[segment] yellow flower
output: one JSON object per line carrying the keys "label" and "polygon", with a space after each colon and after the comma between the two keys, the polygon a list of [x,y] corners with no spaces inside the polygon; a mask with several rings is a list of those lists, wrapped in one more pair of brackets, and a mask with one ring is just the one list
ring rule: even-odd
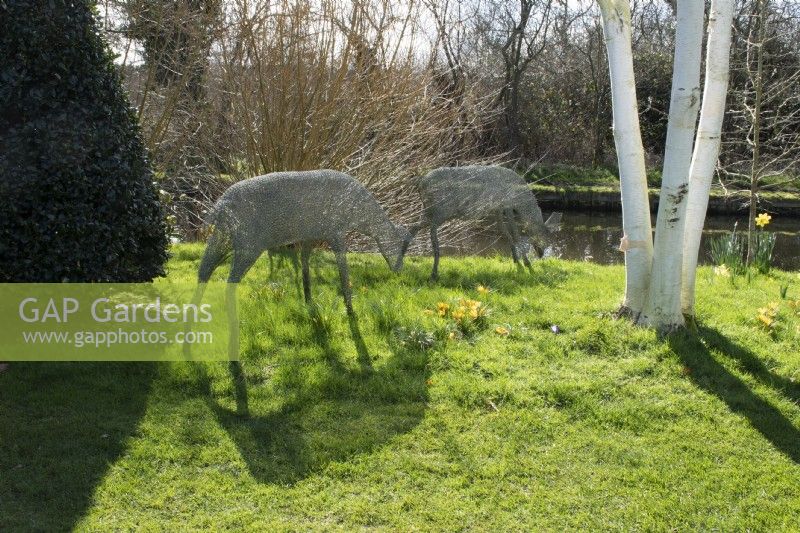
{"label": "yellow flower", "polygon": [[437,305],[438,315],[441,317],[447,316],[446,315],[450,309],[450,305],[444,302],[439,302]]}
{"label": "yellow flower", "polygon": [[768,214],[767,213],[763,213],[758,215],[755,219],[755,224],[760,227],[764,227],[770,223],[772,217]]}
{"label": "yellow flower", "polygon": [[429,309],[425,309],[424,311],[423,309],[423,314],[429,316],[430,316],[434,315],[434,311]]}
{"label": "yellow flower", "polygon": [[460,299],[459,304],[463,307],[472,309],[476,309],[482,305],[480,301],[468,299]]}
{"label": "yellow flower", "polygon": [[476,289],[479,294],[485,295],[489,293],[491,290],[487,287],[481,284],[479,284]]}
{"label": "yellow flower", "polygon": [[730,271],[728,267],[724,264],[721,264],[721,265],[714,267],[713,271],[715,275],[716,275],[724,277],[730,277]]}
{"label": "yellow flower", "polygon": [[509,335],[510,331],[506,328],[502,326],[498,326],[495,328],[495,332],[500,335],[505,336]]}
{"label": "yellow flower", "polygon": [[779,304],[776,302],[770,302],[767,306],[758,309],[758,314],[757,319],[761,324],[767,328],[771,328],[774,327],[779,309]]}
{"label": "yellow flower", "polygon": [[469,309],[469,312],[470,318],[475,319],[477,319],[479,315],[479,310],[477,307],[473,307]]}
{"label": "yellow flower", "polygon": [[456,338],[456,334],[455,331],[450,331],[448,335],[448,337],[451,341],[452,340]]}
{"label": "yellow flower", "polygon": [[464,316],[465,314],[465,310],[463,307],[459,307],[459,308],[453,311],[452,314],[452,318],[457,321],[461,320]]}

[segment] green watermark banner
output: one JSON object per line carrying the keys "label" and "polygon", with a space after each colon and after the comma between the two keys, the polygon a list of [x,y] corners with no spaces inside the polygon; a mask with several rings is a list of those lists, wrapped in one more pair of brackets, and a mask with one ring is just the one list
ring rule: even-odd
{"label": "green watermark banner", "polygon": [[212,283],[200,285],[159,280],[153,283],[110,284],[106,283],[0,284],[0,361],[176,361],[180,360],[217,361],[238,358],[238,315],[235,302],[236,284]]}

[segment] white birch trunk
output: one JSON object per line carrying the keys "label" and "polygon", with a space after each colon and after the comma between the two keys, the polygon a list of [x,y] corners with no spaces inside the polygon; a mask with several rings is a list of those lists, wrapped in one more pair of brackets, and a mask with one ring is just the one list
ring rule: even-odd
{"label": "white birch trunk", "polygon": [[681,301],[683,314],[694,315],[695,285],[696,270],[701,237],[705,219],[711,185],[719,153],[721,131],[724,115],[729,76],[729,66],[734,0],[712,0],[708,28],[708,36],[704,93],[697,136],[691,166],[684,238]]}
{"label": "white birch trunk", "polygon": [[678,0],[673,74],[668,126],[659,206],[655,236],[653,262],[648,297],[641,323],[651,325],[662,330],[669,330],[684,324],[681,308],[682,267],[687,197],[695,131],[701,95],[700,78],[703,32],[705,9],[704,2],[696,0]]}
{"label": "white birch trunk", "polygon": [[630,312],[635,318],[642,312],[646,298],[649,282],[653,248],[649,205],[644,156],[639,120],[631,44],[631,23],[629,0],[598,0],[601,11],[610,71],[615,142],[619,166],[624,234],[620,247],[625,253],[626,277],[626,286],[622,312]]}

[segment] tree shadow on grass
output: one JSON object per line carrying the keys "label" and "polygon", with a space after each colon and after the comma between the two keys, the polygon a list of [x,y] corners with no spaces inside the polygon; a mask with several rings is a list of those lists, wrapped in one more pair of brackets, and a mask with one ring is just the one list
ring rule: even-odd
{"label": "tree shadow on grass", "polygon": [[232,364],[229,379],[233,379],[236,409],[228,407],[212,396],[210,382],[206,383],[208,403],[221,425],[233,439],[250,472],[259,482],[285,485],[295,483],[335,462],[344,461],[382,446],[396,436],[408,432],[422,420],[427,402],[427,358],[418,352],[396,349],[379,367],[374,368],[356,319],[352,316],[349,321],[351,340],[355,345],[359,367],[346,366],[330,338],[330,332],[312,318],[313,340],[322,349],[323,357],[311,362],[292,357],[270,379],[280,384],[267,394],[283,394],[256,402],[241,365]]}
{"label": "tree shadow on grass", "polygon": [[735,360],[746,371],[764,383],[773,387],[788,398],[796,402],[798,397],[798,387],[787,380],[770,372],[757,356],[745,348],[731,341],[715,330],[707,327],[699,327],[699,338],[684,332],[674,334],[668,337],[670,346],[689,370],[689,376],[696,385],[706,391],[712,393],[725,402],[730,410],[747,418],[751,425],[779,450],[796,463],[800,463],[800,431],[780,410],[751,390],[746,383],[731,373],[717,360],[711,350],[712,348],[724,357]]}
{"label": "tree shadow on grass", "polygon": [[0,374],[0,531],[36,530],[51,531],[71,530],[88,509],[95,488],[102,480],[109,466],[124,453],[127,439],[134,435],[145,410],[147,397],[156,373],[156,365],[152,363],[14,363],[7,372]]}

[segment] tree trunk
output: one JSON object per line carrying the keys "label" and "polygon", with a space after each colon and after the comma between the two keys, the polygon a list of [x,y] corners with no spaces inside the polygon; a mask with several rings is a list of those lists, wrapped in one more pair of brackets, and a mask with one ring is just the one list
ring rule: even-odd
{"label": "tree trunk", "polygon": [[680,295],[687,192],[689,187],[689,175],[695,131],[700,103],[700,77],[704,14],[704,3],[696,0],[679,0],[677,8],[677,24],[675,40],[674,64],[668,126],[659,206],[655,236],[653,262],[647,304],[640,322],[651,325],[661,330],[673,329],[684,324]]}
{"label": "tree trunk", "polygon": [[631,25],[630,6],[628,0],[598,0],[602,15],[604,35],[606,40],[611,82],[613,111],[614,135],[618,157],[622,203],[624,235],[619,249],[625,253],[626,279],[625,295],[621,312],[637,317],[643,310],[649,283],[653,249],[649,204],[644,155],[640,129],[631,43]]}
{"label": "tree trunk", "polygon": [[704,94],[697,137],[691,166],[683,254],[681,303],[683,314],[694,316],[695,280],[700,244],[712,181],[719,153],[721,131],[724,115],[729,76],[729,66],[734,0],[712,0],[708,29],[708,37]]}

